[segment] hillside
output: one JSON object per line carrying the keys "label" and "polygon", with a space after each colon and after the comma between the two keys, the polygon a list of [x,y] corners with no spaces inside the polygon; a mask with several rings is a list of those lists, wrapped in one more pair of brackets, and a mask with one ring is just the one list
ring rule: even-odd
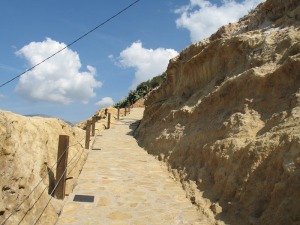
{"label": "hillside", "polygon": [[[31,224],[43,211],[43,213],[37,224],[54,224],[61,210],[63,201],[54,198],[50,201],[52,191],[55,185],[56,167],[55,162],[57,161],[58,141],[59,135],[68,135],[70,139],[69,145],[66,194],[70,193],[75,185],[75,181],[78,176],[87,156],[87,152],[81,146],[84,142],[85,132],[78,128],[73,128],[61,120],[52,118],[32,117],[26,117],[5,111],[0,111],[0,174],[0,186],[1,190],[0,195],[0,223],[4,221],[9,215],[13,214],[5,224]],[[16,207],[23,201],[25,202],[15,211]],[[47,207],[43,210],[47,204]]]}
{"label": "hillside", "polygon": [[166,73],[166,79],[158,89],[153,90],[146,100],[144,117],[136,133],[139,144],[149,152],[167,163],[169,168],[181,182],[189,198],[210,218],[218,224],[241,224],[246,225],[273,224],[300,224],[300,69],[300,0],[268,0],[238,22],[222,27],[209,38],[188,47],[181,52],[179,56],[170,60]]}

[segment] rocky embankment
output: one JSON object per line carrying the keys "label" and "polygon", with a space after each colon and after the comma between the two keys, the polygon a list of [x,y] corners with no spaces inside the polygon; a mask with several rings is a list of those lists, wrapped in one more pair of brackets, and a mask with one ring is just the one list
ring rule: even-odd
{"label": "rocky embankment", "polygon": [[150,94],[145,102],[146,108],[142,122],[137,131],[137,137],[141,146],[168,164],[169,168],[183,184],[189,198],[216,224],[273,224],[271,225],[300,224],[300,50],[300,0],[268,0],[238,22],[222,27],[210,37],[183,50],[180,55],[170,61],[165,82]]}
{"label": "rocky embankment", "polygon": [[[59,135],[68,135],[70,140],[70,145],[68,155],[67,182],[66,194],[70,193],[74,187],[75,181],[78,176],[85,161],[87,154],[86,150],[83,150],[82,144],[84,144],[85,132],[78,128],[74,128],[62,121],[54,118],[26,117],[14,114],[10,112],[0,111],[0,178],[0,224],[13,212],[14,213],[5,224],[31,224],[43,212],[42,216],[38,220],[37,224],[54,224],[62,207],[62,200],[52,199],[44,211],[42,211],[51,197],[50,194],[55,186],[56,166],[53,166],[57,160],[58,142]],[[24,200],[23,204],[15,211],[16,207]],[[37,184],[39,186],[30,194]]]}
{"label": "rocky embankment", "polygon": [[[97,111],[95,113],[92,117],[88,118],[89,121],[93,121],[93,117],[99,118],[97,119],[97,123],[95,125],[95,130],[98,132],[100,132],[106,129],[107,125],[108,115],[109,112],[111,115],[111,122],[112,124],[116,123],[117,118],[118,114],[118,109],[116,108],[110,107],[106,107],[108,108],[104,108]],[[86,129],[86,127],[87,121],[83,121],[79,123],[75,125],[75,126],[84,130]],[[122,108],[121,110],[120,108],[119,115],[121,117],[125,115],[125,113],[124,108]]]}

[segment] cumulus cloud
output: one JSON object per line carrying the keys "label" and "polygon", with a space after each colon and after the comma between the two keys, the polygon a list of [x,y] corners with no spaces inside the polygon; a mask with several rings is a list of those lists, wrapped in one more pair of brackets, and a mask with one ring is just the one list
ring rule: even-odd
{"label": "cumulus cloud", "polygon": [[101,108],[106,108],[106,107],[114,105],[114,102],[112,98],[110,97],[103,97],[101,100],[96,103],[96,105],[100,107]]}
{"label": "cumulus cloud", "polygon": [[139,41],[132,43],[132,45],[121,52],[119,58],[119,62],[123,67],[128,68],[135,68],[135,78],[132,83],[131,88],[133,89],[140,83],[163,73],[167,68],[168,63],[170,59],[178,55],[178,52],[172,49],[159,48],[155,49],[147,49],[142,46],[142,42]]}
{"label": "cumulus cloud", "polygon": [[[80,59],[78,53],[75,52],[68,48],[51,58],[34,69],[21,76],[16,87],[16,92],[26,99],[37,101],[46,101],[67,104],[75,101],[79,101],[86,104],[92,97],[96,96],[94,89],[102,86],[101,82],[97,81],[94,77],[96,73],[96,69],[91,66],[87,66],[87,71],[84,72],[80,71],[81,67]],[[60,43],[49,38],[42,42],[32,42],[16,52],[17,55],[25,58],[30,67],[38,63],[66,46],[64,43]]]}
{"label": "cumulus cloud", "polygon": [[221,26],[229,23],[238,21],[238,19],[247,14],[250,10],[255,8],[258,4],[266,0],[245,0],[241,2],[237,2],[236,0],[223,0],[220,5],[213,4],[207,0],[190,0],[190,4],[186,5],[174,11],[181,16],[176,20],[176,24],[178,28],[185,28],[189,30],[190,34],[191,41],[194,42],[199,41],[210,36],[212,34]]}

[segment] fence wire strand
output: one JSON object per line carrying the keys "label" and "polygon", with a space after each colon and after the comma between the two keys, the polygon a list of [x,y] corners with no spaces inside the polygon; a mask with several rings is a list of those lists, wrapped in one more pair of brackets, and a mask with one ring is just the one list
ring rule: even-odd
{"label": "fence wire strand", "polygon": [[32,225],[35,225],[41,217],[43,213],[49,204],[53,197],[53,195],[55,191],[58,186],[58,185],[61,181],[64,176],[65,172],[66,174],[67,168],[65,168],[64,172],[62,174],[62,176],[61,176],[53,189],[50,194],[50,197],[45,206],[45,208],[44,206],[38,215],[33,221],[34,222],[30,224]]}
{"label": "fence wire strand", "polygon": [[[64,151],[58,159],[48,170],[48,171],[41,179],[37,184],[23,200],[18,204],[10,214],[1,224],[2,225],[6,224],[9,219],[13,216],[24,203],[32,194],[45,179],[46,177],[50,175],[50,173],[54,167],[56,165],[60,162],[63,156],[69,148],[73,147],[79,144],[82,148],[82,144],[81,143],[79,143],[83,141],[85,137],[84,137],[79,141],[78,141],[74,144],[73,145],[69,145]],[[60,180],[62,178],[61,176]],[[24,219],[23,217],[22,220]]]}

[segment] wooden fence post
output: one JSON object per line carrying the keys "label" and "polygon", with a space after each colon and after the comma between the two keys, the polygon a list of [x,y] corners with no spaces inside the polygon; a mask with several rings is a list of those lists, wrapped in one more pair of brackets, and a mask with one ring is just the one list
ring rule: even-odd
{"label": "wooden fence post", "polygon": [[65,195],[66,178],[67,168],[68,153],[69,143],[69,136],[65,135],[59,135],[58,151],[57,160],[56,179],[56,185],[55,195],[57,199],[64,199]]}
{"label": "wooden fence post", "polygon": [[92,119],[92,136],[95,136],[95,126],[96,120],[95,115]]}
{"label": "wooden fence post", "polygon": [[120,117],[120,108],[118,108],[117,118],[119,121]]}
{"label": "wooden fence post", "polygon": [[108,118],[107,125],[107,129],[110,129],[111,117],[111,113],[108,113]]}
{"label": "wooden fence post", "polygon": [[86,136],[85,145],[85,149],[89,149],[90,135],[91,122],[89,119],[86,124]]}
{"label": "wooden fence post", "polygon": [[124,108],[125,116],[126,116],[127,111],[126,107]]}

